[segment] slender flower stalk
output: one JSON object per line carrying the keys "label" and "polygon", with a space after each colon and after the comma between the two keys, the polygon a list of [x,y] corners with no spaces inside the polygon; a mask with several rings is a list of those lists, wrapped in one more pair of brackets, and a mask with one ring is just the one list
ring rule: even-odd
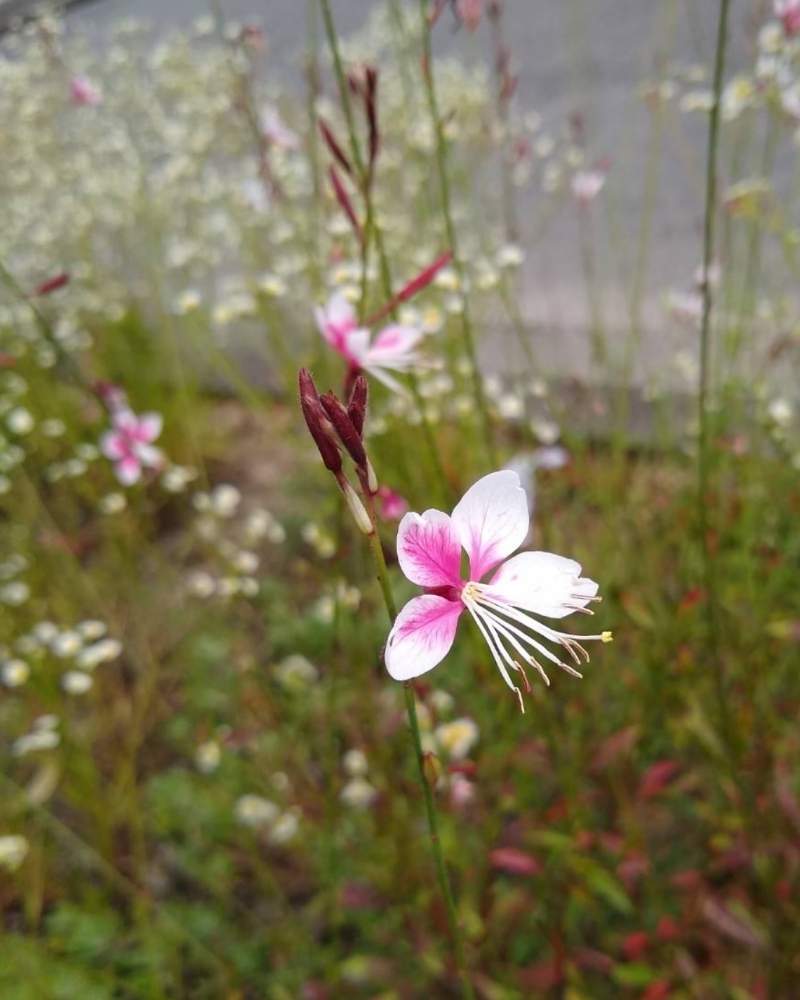
{"label": "slender flower stalk", "polygon": [[500,160],[504,221],[507,239],[512,242],[517,242],[519,238],[512,172],[512,158],[509,146],[509,122],[510,102],[516,88],[517,80],[510,68],[510,52],[504,37],[503,25],[504,5],[503,0],[491,0],[487,8],[487,15],[492,39],[495,80],[495,104],[497,115],[503,131],[500,152]]}
{"label": "slender flower stalk", "polygon": [[[324,465],[334,475],[359,529],[367,538],[375,566],[376,574],[391,625],[395,622],[397,612],[382,546],[377,530],[374,499],[379,489],[378,481],[363,444],[363,433],[367,402],[367,381],[363,375],[357,376],[347,406],[343,405],[332,392],[319,396],[309,371],[302,369],[299,374],[300,404],[309,431],[317,447]],[[463,947],[457,920],[455,904],[444,860],[438,829],[438,817],[431,787],[425,773],[424,759],[413,689],[408,681],[404,686],[405,705],[417,763],[418,775],[424,798],[430,841],[439,884],[446,909],[456,965],[462,984],[464,996],[470,1000],[475,995],[466,974]],[[346,451],[354,463],[362,489],[364,505],[348,482],[344,472],[340,445]]]}
{"label": "slender flower stalk", "polygon": [[720,110],[727,41],[730,0],[720,0],[713,84],[713,102],[710,115],[707,154],[702,281],[702,317],[700,335],[700,368],[697,400],[699,433],[698,449],[697,518],[703,562],[704,581],[707,594],[706,603],[708,652],[712,667],[721,733],[732,764],[735,757],[735,738],[726,696],[726,683],[718,646],[716,579],[714,555],[711,550],[709,505],[710,425],[709,400],[711,322],[712,312],[712,283],[709,279],[715,255],[717,180]]}
{"label": "slender flower stalk", "polygon": [[37,287],[32,294],[28,294],[1,260],[0,263],[0,280],[19,301],[28,306],[39,329],[47,343],[52,348],[62,367],[69,371],[75,382],[83,388],[89,390],[89,384],[80,367],[69,352],[65,349],[57,337],[51,323],[34,300],[39,297],[50,293],[63,284],[56,286],[51,283],[46,283]]}
{"label": "slender flower stalk", "polygon": [[[331,8],[329,0],[319,0],[328,45],[332,57],[339,95],[347,127],[351,159],[362,188],[366,206],[366,217],[361,245],[362,253],[362,291],[361,298],[362,320],[366,296],[366,270],[369,242],[374,239],[377,251],[382,288],[386,302],[390,304],[389,315],[396,323],[397,317],[391,272],[381,230],[373,210],[372,185],[379,142],[377,135],[377,125],[368,120],[371,136],[374,128],[376,134],[370,144],[370,162],[366,167],[358,139],[348,83],[344,70]],[[415,373],[410,370],[408,377],[412,395],[420,417],[423,434],[442,498],[449,494],[449,487],[442,462]],[[373,91],[371,117],[368,109],[368,117],[377,120],[377,110]]]}
{"label": "slender flower stalk", "polygon": [[[464,951],[454,898],[445,862],[439,834],[437,809],[430,783],[426,775],[424,754],[421,739],[415,697],[411,681],[406,681],[403,686],[406,711],[417,763],[418,778],[423,794],[430,842],[440,890],[445,904],[455,963],[461,982],[464,997],[470,1000],[475,996],[467,973]],[[383,548],[374,523],[374,514],[373,519],[373,531],[368,537],[377,577],[391,625],[397,618],[397,610],[390,584]]]}
{"label": "slender flower stalk", "polygon": [[431,33],[427,0],[420,0],[422,51],[422,72],[427,101],[435,137],[436,163],[447,242],[453,255],[453,266],[459,279],[461,302],[461,314],[462,335],[469,365],[477,413],[482,427],[487,455],[492,466],[496,466],[495,451],[490,418],[480,373],[466,287],[463,263],[459,254],[455,226],[453,221],[447,159],[447,152],[442,119],[440,114],[433,75]]}

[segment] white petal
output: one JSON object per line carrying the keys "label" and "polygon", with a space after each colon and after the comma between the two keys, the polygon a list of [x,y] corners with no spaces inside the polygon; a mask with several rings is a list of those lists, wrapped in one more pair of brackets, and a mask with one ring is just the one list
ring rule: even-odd
{"label": "white petal", "polygon": [[588,604],[598,591],[598,585],[595,581],[581,577],[581,565],[575,561],[552,553],[538,551],[520,553],[503,564],[486,587],[486,594],[516,607],[548,617],[561,618]]}
{"label": "white petal", "polygon": [[395,365],[406,366],[414,357],[410,354],[422,338],[423,334],[418,328],[396,325],[392,325],[383,329],[374,339],[369,351],[369,363],[391,367]]}
{"label": "white petal", "polygon": [[153,412],[148,412],[139,417],[136,434],[137,440],[147,443],[151,442],[158,438],[163,427],[163,419],[160,413]]}
{"label": "white petal", "polygon": [[452,520],[462,544],[470,558],[470,579],[477,580],[520,546],[528,533],[530,523],[526,495],[515,472],[508,470],[502,470],[483,477],[470,488],[453,511]]}
{"label": "white petal", "polygon": [[325,312],[326,318],[328,322],[338,327],[346,327],[354,325],[356,320],[354,308],[348,299],[342,293],[337,292],[330,299],[326,307]]}
{"label": "white petal", "polygon": [[439,664],[449,651],[452,645],[463,606],[460,602],[448,600],[437,595],[427,594],[410,600],[399,613],[388,638],[384,657],[388,672],[394,679],[403,681],[419,676]]}

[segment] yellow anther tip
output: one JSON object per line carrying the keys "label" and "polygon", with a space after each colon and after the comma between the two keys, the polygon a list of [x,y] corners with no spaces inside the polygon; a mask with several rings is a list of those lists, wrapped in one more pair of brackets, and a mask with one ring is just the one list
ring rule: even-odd
{"label": "yellow anther tip", "polygon": [[609,643],[613,641],[613,633],[610,631],[605,631],[601,633],[601,641],[604,643]]}

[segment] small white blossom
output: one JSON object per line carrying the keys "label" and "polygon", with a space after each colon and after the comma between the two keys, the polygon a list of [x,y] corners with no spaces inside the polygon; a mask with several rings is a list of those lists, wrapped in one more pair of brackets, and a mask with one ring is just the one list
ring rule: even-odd
{"label": "small white blossom", "polygon": [[282,685],[288,688],[304,687],[317,681],[319,674],[317,668],[305,657],[299,654],[292,654],[279,663],[275,668],[275,676]]}
{"label": "small white blossom", "polygon": [[65,691],[70,694],[78,695],[86,693],[92,686],[93,681],[91,676],[83,671],[76,670],[72,670],[66,672],[62,677],[62,685]]}
{"label": "small white blossom", "polygon": [[364,775],[368,769],[368,764],[366,756],[359,748],[354,748],[347,751],[343,758],[343,765],[345,770],[349,775],[354,776]]}
{"label": "small white blossom", "polygon": [[0,836],[0,867],[12,872],[18,869],[24,861],[28,853],[29,846],[27,839],[21,835],[15,835],[8,834]]}
{"label": "small white blossom", "polygon": [[17,687],[23,685],[27,680],[30,674],[30,669],[27,663],[19,659],[12,659],[5,662],[0,669],[0,678],[5,686],[10,687]]}
{"label": "small white blossom", "polygon": [[274,824],[269,835],[269,839],[273,844],[280,845],[287,843],[295,837],[299,828],[299,816],[296,810],[288,810],[281,815]]}
{"label": "small white blossom", "polygon": [[465,717],[441,724],[436,729],[434,735],[439,745],[452,759],[459,760],[467,756],[479,738],[479,730],[477,724],[471,719]]}
{"label": "small white blossom", "polygon": [[368,808],[375,800],[378,794],[377,790],[363,777],[354,777],[344,786],[340,794],[341,800],[346,804],[355,808]]}
{"label": "small white blossom", "polygon": [[237,800],[234,811],[237,821],[246,826],[255,828],[272,825],[277,819],[280,813],[279,807],[272,801],[255,794],[245,794]]}
{"label": "small white blossom", "polygon": [[195,763],[199,771],[203,773],[211,773],[216,770],[219,765],[221,758],[221,750],[218,742],[211,740],[203,743],[198,746],[195,752]]}

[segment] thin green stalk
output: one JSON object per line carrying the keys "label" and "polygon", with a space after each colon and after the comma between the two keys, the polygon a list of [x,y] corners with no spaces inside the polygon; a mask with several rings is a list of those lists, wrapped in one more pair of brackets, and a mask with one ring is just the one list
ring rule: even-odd
{"label": "thin green stalk", "polygon": [[88,391],[91,391],[86,378],[78,365],[69,353],[64,348],[56,336],[51,324],[45,315],[4,264],[0,260],[0,278],[14,296],[23,304],[29,308],[42,335],[54,352],[58,360],[70,373],[77,384]]}
{"label": "thin green stalk", "polygon": [[729,763],[734,764],[736,746],[733,726],[727,701],[726,680],[718,643],[716,568],[710,540],[709,484],[710,480],[710,427],[709,392],[712,291],[708,276],[715,253],[716,212],[720,109],[727,40],[730,0],[720,0],[713,84],[713,104],[710,116],[708,139],[704,226],[702,295],[703,305],[700,338],[700,368],[697,403],[699,432],[697,478],[697,517],[706,593],[706,618],[708,654],[712,669],[721,735],[728,751]]}
{"label": "thin green stalk", "polygon": [[[457,918],[455,903],[444,859],[438,828],[438,816],[432,790],[424,771],[424,759],[413,687],[407,681],[403,686],[406,710],[417,762],[418,777],[423,793],[431,846],[441,893],[444,899],[456,966],[462,984],[463,996],[469,1000],[473,1000],[474,992],[467,974],[462,938]],[[397,612],[381,542],[376,529],[374,515],[370,512],[373,523],[373,529],[368,538],[375,565],[376,573],[390,622],[394,622]]]}
{"label": "thin green stalk", "polygon": [[[361,305],[362,319],[365,306],[366,294],[367,249],[371,235],[375,239],[383,292],[388,302],[394,300],[391,273],[382,233],[373,208],[369,171],[363,160],[356,130],[349,90],[345,76],[329,0],[320,0],[328,45],[331,51],[340,99],[345,117],[351,154],[361,183],[367,210],[367,216],[364,229],[364,247],[362,251],[362,274]],[[449,486],[430,422],[427,415],[416,375],[413,371],[408,373],[412,394],[420,417],[423,434],[440,490],[442,502],[446,503],[449,497]],[[398,318],[394,307],[390,313],[393,319]]]}
{"label": "thin green stalk", "polygon": [[488,17],[492,40],[495,81],[495,110],[502,129],[502,139],[500,145],[500,163],[503,212],[506,238],[511,242],[518,242],[519,236],[512,173],[508,139],[509,133],[509,112],[510,94],[506,91],[508,51],[504,38],[503,19],[504,8],[501,3],[488,8]]}
{"label": "thin green stalk", "polygon": [[461,312],[462,335],[469,364],[475,402],[483,433],[488,458],[492,467],[496,467],[496,458],[490,417],[481,378],[466,288],[464,268],[458,249],[457,238],[453,219],[447,160],[447,152],[442,120],[439,110],[433,74],[431,39],[427,0],[420,0],[423,76],[427,101],[435,137],[436,155],[436,166],[439,182],[441,203],[448,245],[452,255],[453,265],[459,280],[462,307]]}

